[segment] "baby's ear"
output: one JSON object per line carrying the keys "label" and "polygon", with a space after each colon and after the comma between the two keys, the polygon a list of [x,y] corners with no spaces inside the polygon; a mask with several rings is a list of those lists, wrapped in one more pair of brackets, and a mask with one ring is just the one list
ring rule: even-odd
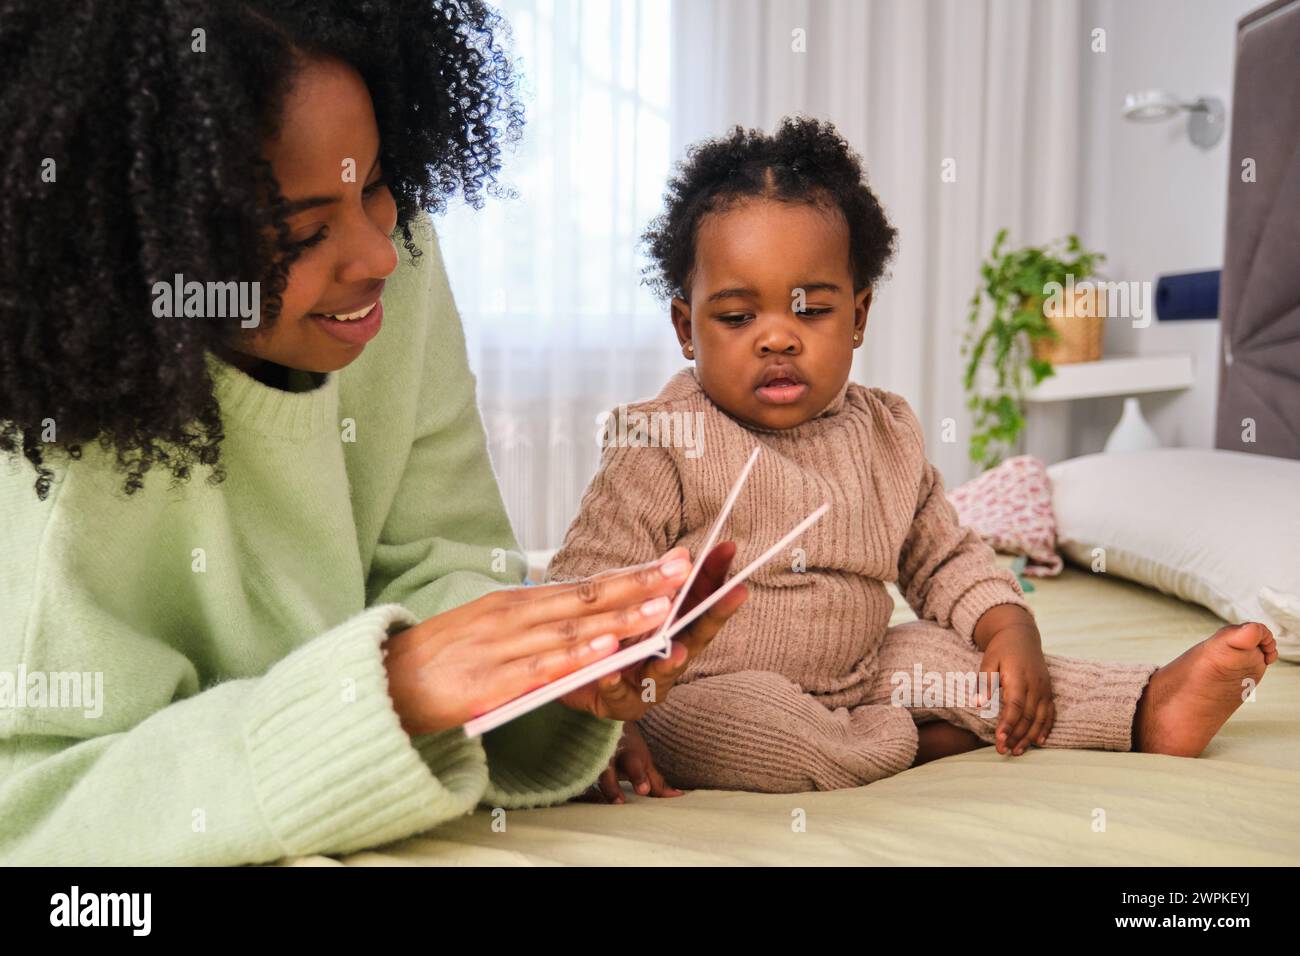
{"label": "baby's ear", "polygon": [[679,345],[684,345],[692,341],[692,329],[690,305],[684,298],[674,296],[670,304],[670,317],[679,341]]}
{"label": "baby's ear", "polygon": [[[854,324],[854,330],[860,335],[865,332],[865,327],[867,323],[869,310],[873,296],[873,287],[869,286],[855,293]],[[858,337],[854,340],[859,343],[862,339]]]}

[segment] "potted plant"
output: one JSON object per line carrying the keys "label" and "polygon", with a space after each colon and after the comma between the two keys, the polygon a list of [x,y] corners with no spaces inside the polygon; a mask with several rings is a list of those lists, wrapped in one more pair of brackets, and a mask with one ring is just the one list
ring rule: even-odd
{"label": "potted plant", "polygon": [[[969,449],[971,459],[986,469],[997,465],[1006,453],[1013,451],[1025,423],[1023,404],[1026,392],[1053,373],[1053,363],[1099,359],[1102,316],[1098,297],[1090,285],[1076,290],[1074,302],[1061,302],[1057,290],[1069,288],[1092,275],[1103,254],[1083,250],[1075,234],[1048,244],[1004,251],[1007,229],[999,230],[988,258],[981,264],[982,281],[972,298],[962,353],[967,360],[963,383],[975,421]],[[1061,319],[1086,319],[1085,324],[1063,324]],[[1047,306],[1060,301],[1060,307]]]}

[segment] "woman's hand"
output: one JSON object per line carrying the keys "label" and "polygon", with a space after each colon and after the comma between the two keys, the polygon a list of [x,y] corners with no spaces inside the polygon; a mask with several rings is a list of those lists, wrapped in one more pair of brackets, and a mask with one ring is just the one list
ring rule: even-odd
{"label": "woman's hand", "polygon": [[1031,622],[1006,625],[994,632],[987,645],[980,666],[981,671],[998,675],[997,690],[999,703],[996,750],[1000,753],[1019,756],[1032,744],[1042,745],[1054,724],[1055,710],[1051,681],[1036,626]]}
{"label": "woman's hand", "polygon": [[[568,583],[502,589],[404,630],[386,640],[386,663],[389,691],[403,728],[410,734],[432,733],[451,728],[614,652],[623,638],[653,630],[666,618],[673,594],[690,573],[689,551],[676,547],[655,562]],[[694,626],[696,644],[711,637],[719,625],[716,607]],[[699,627],[710,616],[717,623]],[[731,594],[720,605],[735,601]]]}
{"label": "woman's hand", "polygon": [[[662,701],[691,659],[704,649],[748,595],[744,584],[739,584],[674,639],[670,656],[641,662],[580,688],[560,699],[567,706],[611,719],[629,721],[639,720],[653,704]],[[725,582],[736,548],[735,543],[728,541],[715,546],[705,559],[678,615],[684,616]]]}
{"label": "woman's hand", "polygon": [[638,794],[659,797],[672,797],[682,795],[682,791],[675,789],[667,783],[654,765],[649,748],[635,723],[629,722],[624,725],[622,736],[615,754],[608,766],[595,783],[590,786],[587,791],[575,799],[584,802],[611,803],[625,803],[619,780],[629,780]]}

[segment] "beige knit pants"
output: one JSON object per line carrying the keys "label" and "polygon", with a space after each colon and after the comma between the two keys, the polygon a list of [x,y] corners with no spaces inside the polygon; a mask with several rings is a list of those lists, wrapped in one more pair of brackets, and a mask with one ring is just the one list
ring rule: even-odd
{"label": "beige knit pants", "polygon": [[[677,686],[638,723],[660,770],[671,784],[682,787],[777,792],[841,789],[860,786],[909,769],[917,755],[918,725],[939,719],[974,732],[983,742],[994,743],[998,717],[985,707],[901,707],[891,702],[897,673],[935,672],[977,674],[983,653],[964,645],[957,634],[928,621],[916,621],[886,629],[873,679],[864,684],[861,702],[831,709],[779,673],[747,671],[700,678]],[[1057,713],[1044,747],[1130,751],[1131,727],[1139,698],[1157,665],[1103,662],[1045,654]]]}

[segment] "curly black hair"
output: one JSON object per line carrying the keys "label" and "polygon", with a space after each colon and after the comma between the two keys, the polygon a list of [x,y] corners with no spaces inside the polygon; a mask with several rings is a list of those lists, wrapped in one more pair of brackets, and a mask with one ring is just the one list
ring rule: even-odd
{"label": "curly black hair", "polygon": [[98,0],[0,0],[0,59],[6,73],[0,97],[0,130],[6,142],[0,193],[0,449],[13,459],[20,452],[36,470],[35,493],[44,500],[53,479],[49,456],[81,457],[83,443],[95,440],[114,457],[129,495],[155,464],[170,469],[173,484],[188,480],[195,464],[210,467],[209,483],[224,480],[219,454],[224,432],[204,352],[241,334],[212,322],[150,322],[152,285],[178,274],[202,282],[247,278],[262,282],[263,328],[277,318],[289,268],[301,252],[290,243],[285,198],[260,148],[279,128],[284,100],[303,62],[318,57],[340,58],[362,74],[374,103],[385,179],[396,201],[398,230],[413,261],[419,254],[410,229],[421,210],[440,213],[458,190],[475,207],[499,192],[500,146],[518,139],[524,123],[504,20],[481,0],[151,0],[123,3]]}
{"label": "curly black hair", "polygon": [[699,225],[705,216],[755,197],[841,211],[849,227],[850,260],[856,292],[879,280],[894,251],[896,229],[889,223],[878,200],[866,182],[861,160],[830,122],[804,117],[786,117],[774,134],[735,125],[728,135],[694,144],[676,168],[664,196],[665,211],[652,222],[642,237],[651,261],[643,272],[645,283],[664,299],[678,296],[688,299]]}

